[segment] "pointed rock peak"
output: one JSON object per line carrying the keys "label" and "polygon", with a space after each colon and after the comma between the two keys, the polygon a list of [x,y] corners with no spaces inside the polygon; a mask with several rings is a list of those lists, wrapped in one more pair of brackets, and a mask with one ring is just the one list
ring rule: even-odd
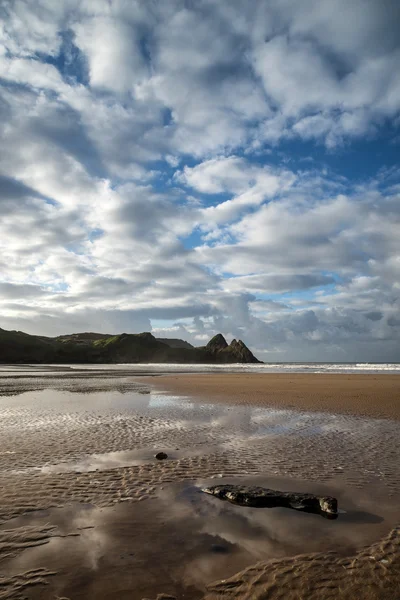
{"label": "pointed rock peak", "polygon": [[212,351],[216,351],[224,349],[229,346],[228,345],[223,335],[219,333],[219,334],[215,335],[208,343],[206,347],[208,350]]}
{"label": "pointed rock peak", "polygon": [[233,339],[230,345],[232,347],[240,348],[244,348],[247,349],[247,347],[243,341],[239,339],[240,340]]}
{"label": "pointed rock peak", "polygon": [[236,358],[238,362],[249,363],[256,363],[260,362],[252,353],[242,340],[238,340],[234,339],[229,346],[229,351],[231,352],[232,356]]}

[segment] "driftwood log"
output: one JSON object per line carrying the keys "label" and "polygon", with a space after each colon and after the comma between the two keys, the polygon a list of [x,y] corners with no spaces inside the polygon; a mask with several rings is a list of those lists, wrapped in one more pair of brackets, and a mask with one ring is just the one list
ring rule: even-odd
{"label": "driftwood log", "polygon": [[261,508],[284,507],[294,509],[300,511],[318,514],[331,519],[337,518],[338,509],[336,498],[329,496],[322,497],[306,493],[301,493],[283,492],[255,486],[231,485],[215,485],[217,486],[206,487],[202,489],[203,492],[214,496],[222,500],[226,500],[232,503],[240,506]]}

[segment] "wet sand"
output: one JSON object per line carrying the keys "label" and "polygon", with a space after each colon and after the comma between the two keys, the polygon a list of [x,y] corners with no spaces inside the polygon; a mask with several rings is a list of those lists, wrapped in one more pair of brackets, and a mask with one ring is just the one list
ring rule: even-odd
{"label": "wet sand", "polygon": [[171,393],[195,396],[207,401],[281,408],[312,411],[326,411],[332,413],[359,415],[368,417],[393,419],[400,420],[400,375],[362,374],[290,374],[286,373],[278,374],[244,374],[231,373],[227,374],[196,374],[166,375],[153,378],[151,382],[156,389],[167,390]]}
{"label": "wet sand", "polygon": [[[400,433],[398,421],[334,413],[275,408],[259,402],[220,400],[218,394],[201,402],[201,396],[159,392],[175,377],[144,378],[139,382],[127,373],[75,374],[73,378],[57,373],[49,378],[27,370],[26,376],[0,383],[0,600],[84,600],[140,600],[166,593],[181,599],[244,599],[326,600],[340,597],[345,599],[394,600],[400,579],[400,513],[398,503],[400,488]],[[336,495],[343,513],[334,521],[288,509],[251,509],[234,506],[199,492],[203,484],[247,482],[277,489]],[[155,453],[166,450],[169,459],[157,462]]]}
{"label": "wet sand", "polygon": [[[45,597],[41,586],[28,589],[30,600],[55,597],[137,600],[162,592],[188,599],[234,597],[232,583],[222,583],[221,579],[232,577],[232,581],[241,585],[244,597],[252,598],[257,588],[251,583],[258,571],[272,593],[274,580],[281,578],[294,587],[292,595],[288,589],[285,597],[290,598],[312,582],[310,575],[328,583],[324,569],[328,569],[335,583],[346,581],[341,571],[356,560],[363,564],[362,576],[371,579],[371,571],[377,567],[388,574],[386,588],[395,583],[395,538],[382,541],[366,564],[363,555],[356,557],[360,546],[372,543],[386,534],[397,518],[395,502],[385,507],[384,516],[372,501],[364,501],[362,492],[350,495],[336,482],[328,486],[319,484],[314,487],[320,494],[335,493],[347,510],[338,521],[324,520],[320,516],[279,509],[263,510],[239,508],[199,493],[199,486],[208,482],[200,480],[192,484],[169,484],[161,490],[156,501],[143,502],[133,508],[127,503],[103,509],[87,504],[73,504],[67,507],[32,513],[10,521],[0,538],[6,540],[8,531],[20,532],[19,537],[9,541],[8,551],[13,549],[16,556],[9,564],[9,578],[21,579],[21,573],[41,573],[46,580]],[[289,490],[288,480],[261,477],[253,478],[248,481]],[[307,489],[307,482],[290,481],[299,491]],[[24,530],[29,551],[14,547],[24,538]],[[296,570],[304,568],[308,566],[299,582]],[[309,555],[300,559],[287,558],[304,554],[305,546]],[[248,565],[259,565],[249,573],[245,570]],[[351,575],[361,574],[361,570],[352,568]],[[244,574],[237,575],[244,568]]]}

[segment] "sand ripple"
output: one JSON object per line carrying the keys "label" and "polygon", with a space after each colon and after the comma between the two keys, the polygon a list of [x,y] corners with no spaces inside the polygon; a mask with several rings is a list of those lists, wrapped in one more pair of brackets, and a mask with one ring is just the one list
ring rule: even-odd
{"label": "sand ripple", "polygon": [[400,528],[395,528],[382,540],[351,557],[339,558],[333,553],[317,553],[273,561],[258,563],[230,578],[208,586],[208,591],[204,600],[293,600],[303,598],[310,600],[338,600],[353,600],[358,597],[367,600],[394,600],[398,597],[400,577]]}

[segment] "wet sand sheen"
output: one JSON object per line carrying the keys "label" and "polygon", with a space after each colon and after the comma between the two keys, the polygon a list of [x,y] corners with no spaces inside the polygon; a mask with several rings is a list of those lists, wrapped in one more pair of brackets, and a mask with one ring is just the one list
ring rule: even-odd
{"label": "wet sand sheen", "polygon": [[[56,598],[140,600],[165,592],[180,598],[233,599],[336,599],[338,586],[343,599],[393,600],[399,578],[400,538],[395,526],[400,520],[397,500],[400,490],[400,433],[397,421],[270,408],[264,403],[220,400],[209,395],[206,402],[199,402],[201,396],[173,396],[157,392],[161,377],[135,383],[136,379],[116,376],[97,388],[83,376],[65,389],[62,377],[53,389],[23,392],[0,399],[0,599],[52,600]],[[236,507],[198,492],[202,484],[241,481],[284,490],[336,494],[343,513],[336,522],[286,509],[251,509]],[[159,462],[154,458],[155,450],[167,450],[169,459]]]}
{"label": "wet sand sheen", "polygon": [[[211,402],[224,402],[230,404],[249,404],[255,406],[268,406],[298,410],[317,411],[358,415],[377,418],[386,418],[400,420],[400,375],[362,374],[345,375],[341,374],[285,374],[258,373],[246,374],[231,373],[227,374],[198,374],[164,375],[151,379],[151,385],[156,389],[167,390],[171,393],[195,396]],[[144,382],[145,378],[137,379]]]}

